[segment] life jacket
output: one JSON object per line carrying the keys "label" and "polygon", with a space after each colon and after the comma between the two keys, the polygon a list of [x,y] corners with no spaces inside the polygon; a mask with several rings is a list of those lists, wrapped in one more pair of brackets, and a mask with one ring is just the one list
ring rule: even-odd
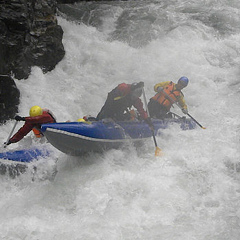
{"label": "life jacket", "polygon": [[[169,99],[168,98],[164,93],[160,92],[161,93],[157,93],[152,99],[158,102],[159,104],[163,106],[169,111],[171,107],[174,102]],[[180,90],[174,90],[174,83],[172,82],[170,82],[164,89],[163,91],[169,95],[174,101],[177,101],[177,98],[181,96],[181,94],[182,94]]]}
{"label": "life jacket", "polygon": [[32,130],[36,138],[40,138],[44,136],[43,135],[40,130],[36,129],[38,128],[33,128]]}

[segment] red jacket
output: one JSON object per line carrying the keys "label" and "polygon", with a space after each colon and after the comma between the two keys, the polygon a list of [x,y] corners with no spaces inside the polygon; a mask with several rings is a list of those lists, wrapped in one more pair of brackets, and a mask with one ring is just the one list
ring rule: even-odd
{"label": "red jacket", "polygon": [[43,111],[43,114],[39,116],[33,117],[25,117],[25,123],[11,139],[10,137],[10,142],[14,143],[19,141],[25,136],[34,128],[40,129],[41,128],[41,124],[50,123],[56,122],[56,121],[52,115],[47,111]]}
{"label": "red jacket", "polygon": [[99,119],[107,118],[111,118],[119,120],[119,118],[124,112],[126,110],[130,108],[133,106],[137,109],[140,115],[144,120],[148,117],[147,113],[143,108],[143,104],[140,98],[134,99],[131,98],[131,84],[121,83],[114,89],[108,94],[108,97],[105,103],[97,117]]}

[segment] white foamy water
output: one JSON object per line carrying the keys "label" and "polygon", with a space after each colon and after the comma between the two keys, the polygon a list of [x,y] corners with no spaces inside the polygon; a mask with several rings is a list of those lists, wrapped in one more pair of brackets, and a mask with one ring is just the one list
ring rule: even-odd
{"label": "white foamy water", "polygon": [[[130,240],[238,240],[240,236],[240,152],[239,144],[240,122],[239,94],[240,90],[239,72],[240,60],[240,7],[238,1],[193,1],[149,1],[134,3],[106,3],[100,6],[96,4],[84,23],[74,23],[59,16],[58,20],[64,31],[65,57],[52,72],[45,74],[38,68],[33,68],[31,76],[27,80],[15,81],[21,92],[19,115],[26,116],[32,104],[52,109],[58,121],[75,120],[87,114],[96,115],[104,103],[108,92],[121,82],[131,83],[144,80],[146,94],[149,99],[154,94],[153,87],[157,82],[171,80],[176,82],[180,76],[187,76],[190,80],[189,86],[183,90],[190,114],[207,129],[196,128],[190,131],[182,131],[175,125],[164,131],[157,141],[164,153],[163,157],[155,158],[153,140],[149,139],[139,149],[132,146],[118,150],[111,150],[101,154],[94,153],[83,157],[72,157],[55,150],[51,157],[38,163],[40,168],[49,167],[57,160],[58,173],[53,181],[38,179],[32,182],[32,175],[30,171],[14,179],[5,175],[0,177],[1,181],[0,214],[1,223],[0,227],[1,239],[48,240],[82,239],[91,240],[99,239]],[[36,144],[36,140],[30,134],[19,143],[10,145],[7,149],[17,149]],[[9,121],[0,127],[2,143],[6,140],[15,121]],[[178,114],[183,115],[176,106],[173,111]]]}

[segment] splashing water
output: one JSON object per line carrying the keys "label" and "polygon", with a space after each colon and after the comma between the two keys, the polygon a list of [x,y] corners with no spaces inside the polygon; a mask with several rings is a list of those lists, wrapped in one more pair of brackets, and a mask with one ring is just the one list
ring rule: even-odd
{"label": "splashing water", "polygon": [[[156,140],[165,154],[160,158],[155,158],[153,140],[149,139],[139,149],[132,146],[124,149],[107,151],[103,154],[92,153],[82,157],[70,157],[56,150],[53,159],[44,162],[48,166],[57,158],[58,173],[53,181],[31,181],[31,172],[14,179],[1,175],[1,198],[0,202],[1,224],[0,229],[2,239],[59,239],[109,239],[194,240],[238,240],[240,235],[240,152],[239,148],[240,110],[239,106],[240,94],[239,68],[240,62],[240,8],[239,1],[154,1],[86,3],[64,6],[65,15],[58,16],[58,20],[64,31],[65,57],[51,73],[43,74],[39,68],[33,68],[31,76],[27,80],[15,81],[21,92],[21,103],[19,107],[19,115],[26,116],[32,104],[52,109],[58,121],[75,120],[87,114],[96,115],[104,103],[108,92],[121,82],[131,83],[144,80],[146,94],[148,99],[154,95],[153,87],[157,82],[170,80],[176,82],[179,77],[186,76],[190,79],[190,84],[183,90],[189,111],[206,129],[197,128],[191,131],[181,131],[178,126],[174,125],[164,131]],[[1,139],[3,143],[13,127],[13,120],[1,126]],[[10,145],[9,149],[19,148],[35,143],[33,137],[29,135],[19,143]],[[176,106],[173,111],[181,115]]]}

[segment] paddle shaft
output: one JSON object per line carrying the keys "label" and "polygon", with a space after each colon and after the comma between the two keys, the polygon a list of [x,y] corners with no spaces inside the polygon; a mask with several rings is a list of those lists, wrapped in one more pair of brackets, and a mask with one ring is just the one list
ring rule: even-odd
{"label": "paddle shaft", "polygon": [[18,122],[16,120],[14,124],[14,125],[7,139],[5,145],[4,143],[4,147],[5,149],[9,140],[12,135],[12,134],[15,129]]}
{"label": "paddle shaft", "polygon": [[[178,102],[176,101],[163,90],[162,91],[168,99],[172,101],[174,103],[181,109],[182,109],[182,108]],[[204,127],[195,119],[188,113],[186,114],[197,124],[202,128],[205,129],[205,127]]]}
{"label": "paddle shaft", "polygon": [[204,127],[196,120],[188,113],[186,114],[197,124],[202,128],[205,129],[207,128]]}

